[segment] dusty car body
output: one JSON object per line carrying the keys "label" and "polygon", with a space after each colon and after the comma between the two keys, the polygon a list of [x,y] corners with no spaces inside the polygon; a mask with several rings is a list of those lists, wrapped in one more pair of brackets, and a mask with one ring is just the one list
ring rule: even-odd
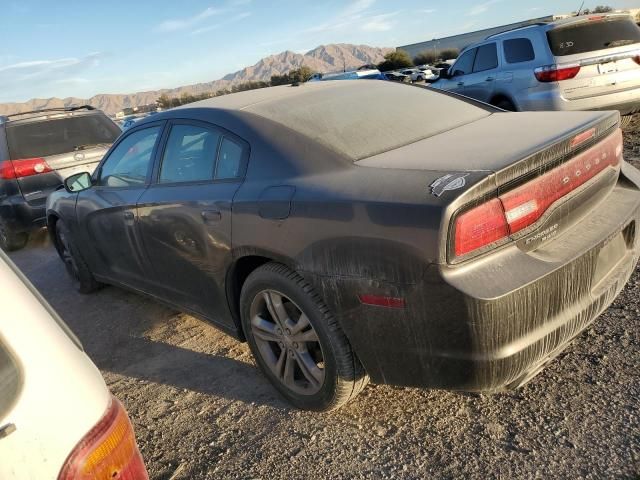
{"label": "dusty car body", "polygon": [[[522,385],[606,309],[626,283],[638,259],[637,225],[640,220],[640,173],[623,161],[619,112],[510,113],[449,94],[392,82],[320,82],[299,87],[277,87],[221,97],[165,112],[140,122],[118,141],[86,184],[53,194],[47,205],[49,230],[76,280],[88,290],[98,282],[120,285],[148,294],[207,320],[240,339],[248,339],[262,369],[287,398],[303,408],[328,409],[345,402],[322,389],[346,376],[355,394],[368,377],[377,383],[473,391],[494,391]],[[185,124],[218,131],[237,145],[241,153],[234,174],[223,179],[194,180],[183,171],[189,181],[162,182],[164,163],[173,164],[172,132]],[[101,175],[128,136],[154,128],[154,142],[147,142],[149,164],[135,184],[108,183]],[[286,380],[287,351],[296,359],[299,331],[311,321],[323,353],[288,386]],[[302,401],[320,393],[290,393],[306,376],[326,395],[317,401]],[[190,142],[182,157],[188,165],[194,164]],[[270,315],[275,319],[260,332],[256,329]],[[423,107],[430,110],[433,121],[423,119]],[[64,238],[55,237],[63,222]]]}

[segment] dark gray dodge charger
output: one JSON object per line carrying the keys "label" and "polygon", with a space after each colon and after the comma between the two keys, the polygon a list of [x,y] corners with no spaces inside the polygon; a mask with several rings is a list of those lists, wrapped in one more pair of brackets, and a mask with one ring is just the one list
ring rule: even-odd
{"label": "dark gray dodge charger", "polygon": [[495,391],[516,387],[528,381],[609,305],[627,282],[639,257],[640,173],[623,161],[618,112],[509,113],[456,96],[410,85],[372,82],[327,82],[256,90],[198,102],[142,120],[117,140],[92,176],[82,173],[66,179],[65,188],[51,195],[47,205],[48,225],[57,249],[79,291],[87,293],[106,283],[122,286],[150,296],[210,322],[241,340],[247,340],[263,373],[288,400],[299,408],[321,410],[336,408],[357,395],[368,382],[467,391]]}

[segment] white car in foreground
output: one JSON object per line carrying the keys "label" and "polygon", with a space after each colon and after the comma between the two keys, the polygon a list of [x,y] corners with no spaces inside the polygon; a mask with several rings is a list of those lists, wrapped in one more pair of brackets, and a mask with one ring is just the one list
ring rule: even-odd
{"label": "white car in foreground", "polygon": [[31,284],[17,269],[4,253],[0,251],[0,303],[4,307],[0,319],[0,480],[147,480],[148,476],[127,413],[121,403],[111,395],[99,371],[83,351],[78,340]]}

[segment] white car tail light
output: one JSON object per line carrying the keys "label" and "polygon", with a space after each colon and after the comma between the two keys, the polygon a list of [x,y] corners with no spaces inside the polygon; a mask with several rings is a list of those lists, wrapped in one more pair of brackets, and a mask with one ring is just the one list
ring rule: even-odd
{"label": "white car tail light", "polygon": [[141,455],[137,446],[132,426],[123,405],[113,396],[110,405],[104,416],[80,442],[69,456],[59,475],[57,480],[148,480],[148,475]]}

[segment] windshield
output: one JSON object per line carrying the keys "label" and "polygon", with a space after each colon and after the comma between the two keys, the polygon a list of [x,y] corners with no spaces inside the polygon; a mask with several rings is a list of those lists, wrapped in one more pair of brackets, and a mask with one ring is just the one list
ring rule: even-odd
{"label": "windshield", "polygon": [[102,145],[108,146],[117,138],[121,131],[112,121],[102,114],[93,114],[38,121],[7,126],[7,138],[10,156],[11,160],[57,155]]}
{"label": "windshield", "polygon": [[564,56],[585,53],[632,44],[640,42],[640,28],[629,18],[611,17],[613,18],[603,20],[587,21],[556,28],[547,33],[548,40],[552,53],[557,56]]}

